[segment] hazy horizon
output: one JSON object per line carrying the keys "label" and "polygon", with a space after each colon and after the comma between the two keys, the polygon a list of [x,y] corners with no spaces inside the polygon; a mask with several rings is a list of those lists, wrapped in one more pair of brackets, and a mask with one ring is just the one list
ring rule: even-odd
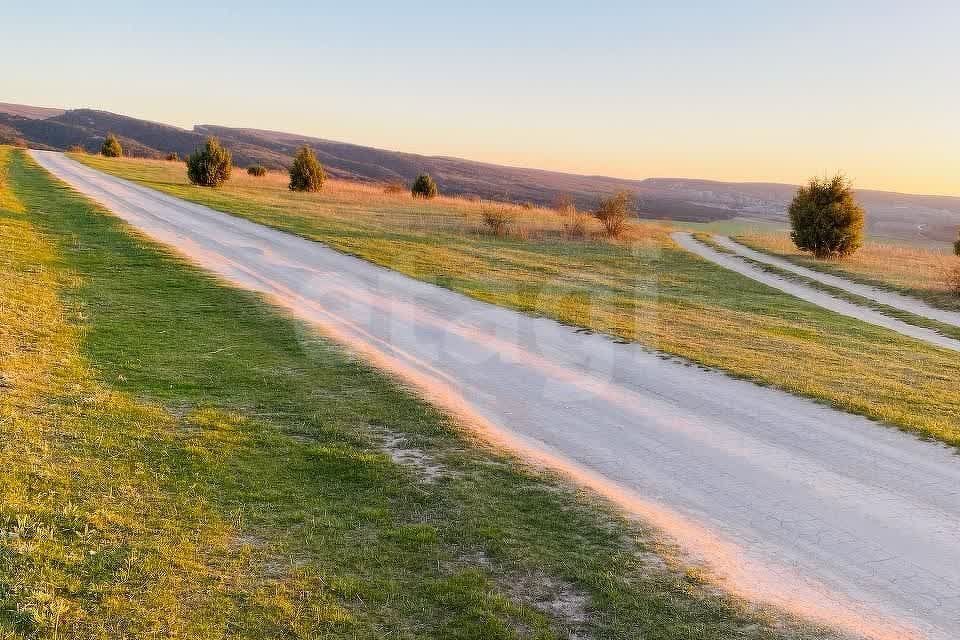
{"label": "hazy horizon", "polygon": [[284,1],[269,7],[239,2],[228,11],[176,2],[160,7],[119,7],[91,2],[80,8],[53,1],[40,12],[20,5],[7,10],[13,28],[0,46],[6,60],[24,60],[5,69],[3,101],[64,108],[90,107],[185,127],[206,124],[278,130],[363,145],[427,155],[451,156],[498,164],[622,178],[680,177],[740,182],[802,183],[811,176],[843,170],[859,188],[960,197],[960,129],[955,116],[960,90],[953,82],[960,46],[954,36],[960,23],[960,7],[943,3],[906,7],[885,3],[775,7],[745,2],[668,9],[613,3],[595,9],[573,4],[495,3],[472,9],[425,2],[416,12],[377,3],[302,9]]}

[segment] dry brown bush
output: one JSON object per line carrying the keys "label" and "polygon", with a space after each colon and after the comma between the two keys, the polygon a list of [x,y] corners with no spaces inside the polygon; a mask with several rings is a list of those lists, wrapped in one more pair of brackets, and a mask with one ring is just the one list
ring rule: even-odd
{"label": "dry brown bush", "polygon": [[570,196],[561,196],[556,205],[556,209],[561,219],[561,223],[564,237],[568,239],[581,239],[586,238],[589,220],[589,216],[585,213],[578,210],[573,200]]}
{"label": "dry brown bush", "polygon": [[406,184],[399,180],[395,180],[397,181],[392,181],[386,184],[383,190],[384,193],[387,194],[395,195],[408,192],[408,188]]}
{"label": "dry brown bush", "polygon": [[594,215],[601,223],[609,237],[616,237],[620,236],[627,224],[631,199],[630,194],[624,190],[608,198],[601,199],[600,204]]}
{"label": "dry brown bush", "polygon": [[947,289],[960,297],[960,261],[951,267],[948,267],[945,272],[945,280]]}
{"label": "dry brown bush", "polygon": [[481,218],[484,224],[493,235],[500,236],[506,234],[513,223],[515,219],[515,215],[507,206],[499,205],[486,205],[482,207]]}

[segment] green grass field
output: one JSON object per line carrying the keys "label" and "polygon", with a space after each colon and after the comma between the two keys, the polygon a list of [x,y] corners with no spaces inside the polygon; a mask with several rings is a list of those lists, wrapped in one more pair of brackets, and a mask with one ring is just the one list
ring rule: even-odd
{"label": "green grass field", "polygon": [[306,237],[420,279],[438,284],[472,297],[606,333],[794,393],[955,445],[960,445],[960,362],[955,353],[836,315],[711,264],[676,247],[661,224],[634,224],[625,241],[569,241],[558,235],[556,213],[544,210],[525,213],[517,232],[498,238],[476,231],[483,204],[443,199],[435,202],[414,201],[407,195],[384,195],[380,189],[333,181],[319,195],[289,192],[282,174],[256,180],[241,173],[217,191],[188,185],[183,163],[77,156],[91,166],[189,200]]}
{"label": "green grass field", "polygon": [[739,218],[735,218],[731,220],[723,220],[705,223],[689,222],[676,222],[677,227],[700,233],[713,233],[727,235],[736,235],[770,233],[782,232],[787,228],[786,224]]}
{"label": "green grass field", "polygon": [[657,538],[587,494],[475,443],[452,422],[390,381],[248,293],[229,288],[127,230],[122,223],[51,178],[18,151],[0,148],[0,409],[0,638],[560,638],[567,637],[668,639],[822,637],[768,612],[749,609],[705,583],[699,570],[685,566]]}

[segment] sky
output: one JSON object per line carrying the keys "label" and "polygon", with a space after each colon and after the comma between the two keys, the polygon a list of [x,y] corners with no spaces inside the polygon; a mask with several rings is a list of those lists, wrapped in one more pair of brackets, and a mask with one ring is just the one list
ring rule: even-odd
{"label": "sky", "polygon": [[0,60],[0,101],[67,108],[97,108],[186,127],[203,124],[265,128],[417,153],[454,156],[496,163],[629,178],[684,177],[798,183],[812,176],[843,171],[859,187],[960,196],[960,2],[660,2],[414,2],[180,2],[47,2],[4,2]]}

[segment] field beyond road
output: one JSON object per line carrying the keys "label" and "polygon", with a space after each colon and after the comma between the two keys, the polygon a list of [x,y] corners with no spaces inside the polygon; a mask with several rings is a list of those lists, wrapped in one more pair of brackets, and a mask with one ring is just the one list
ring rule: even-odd
{"label": "field beyond road", "polygon": [[935,307],[948,310],[960,311],[960,291],[954,290],[960,283],[960,258],[943,250],[869,242],[855,254],[843,260],[818,260],[796,249],[788,235],[780,233],[744,233],[734,235],[734,239],[753,249],[763,251],[788,260],[801,266],[850,279],[856,282],[883,288],[918,298]]}
{"label": "field beyond road", "polygon": [[551,210],[514,208],[514,232],[502,238],[481,232],[484,203],[444,198],[429,202],[413,200],[406,194],[387,194],[381,186],[331,181],[319,195],[289,192],[285,175],[273,173],[259,180],[239,171],[218,191],[188,185],[183,163],[79,156],[72,157],[93,167],[172,195],[317,241],[372,262],[479,299],[639,343],[764,384],[805,396],[955,445],[960,445],[960,361],[954,353],[837,315],[706,262],[676,246],[669,238],[669,227],[656,223],[633,224],[622,241],[610,242],[596,237],[599,228],[591,221],[588,241],[564,239],[562,218]]}
{"label": "field beyond road", "polygon": [[[675,232],[672,236],[678,244],[709,261],[798,298],[845,316],[891,330],[906,336],[960,353],[960,315],[931,307],[916,299],[904,298],[889,301],[890,308],[906,320],[879,311],[881,296],[893,294],[871,289],[858,292],[848,290],[861,285],[842,279],[827,284],[816,280],[835,277],[810,270],[797,274],[790,270],[802,268],[787,262],[772,264],[764,261],[775,260],[771,256],[748,248],[722,236],[696,238],[688,232]],[[919,317],[919,324],[910,321],[916,319],[922,311],[934,316],[945,315],[942,325],[929,317]],[[845,299],[826,289],[829,285],[845,294]],[[934,328],[922,324],[933,324]]]}

